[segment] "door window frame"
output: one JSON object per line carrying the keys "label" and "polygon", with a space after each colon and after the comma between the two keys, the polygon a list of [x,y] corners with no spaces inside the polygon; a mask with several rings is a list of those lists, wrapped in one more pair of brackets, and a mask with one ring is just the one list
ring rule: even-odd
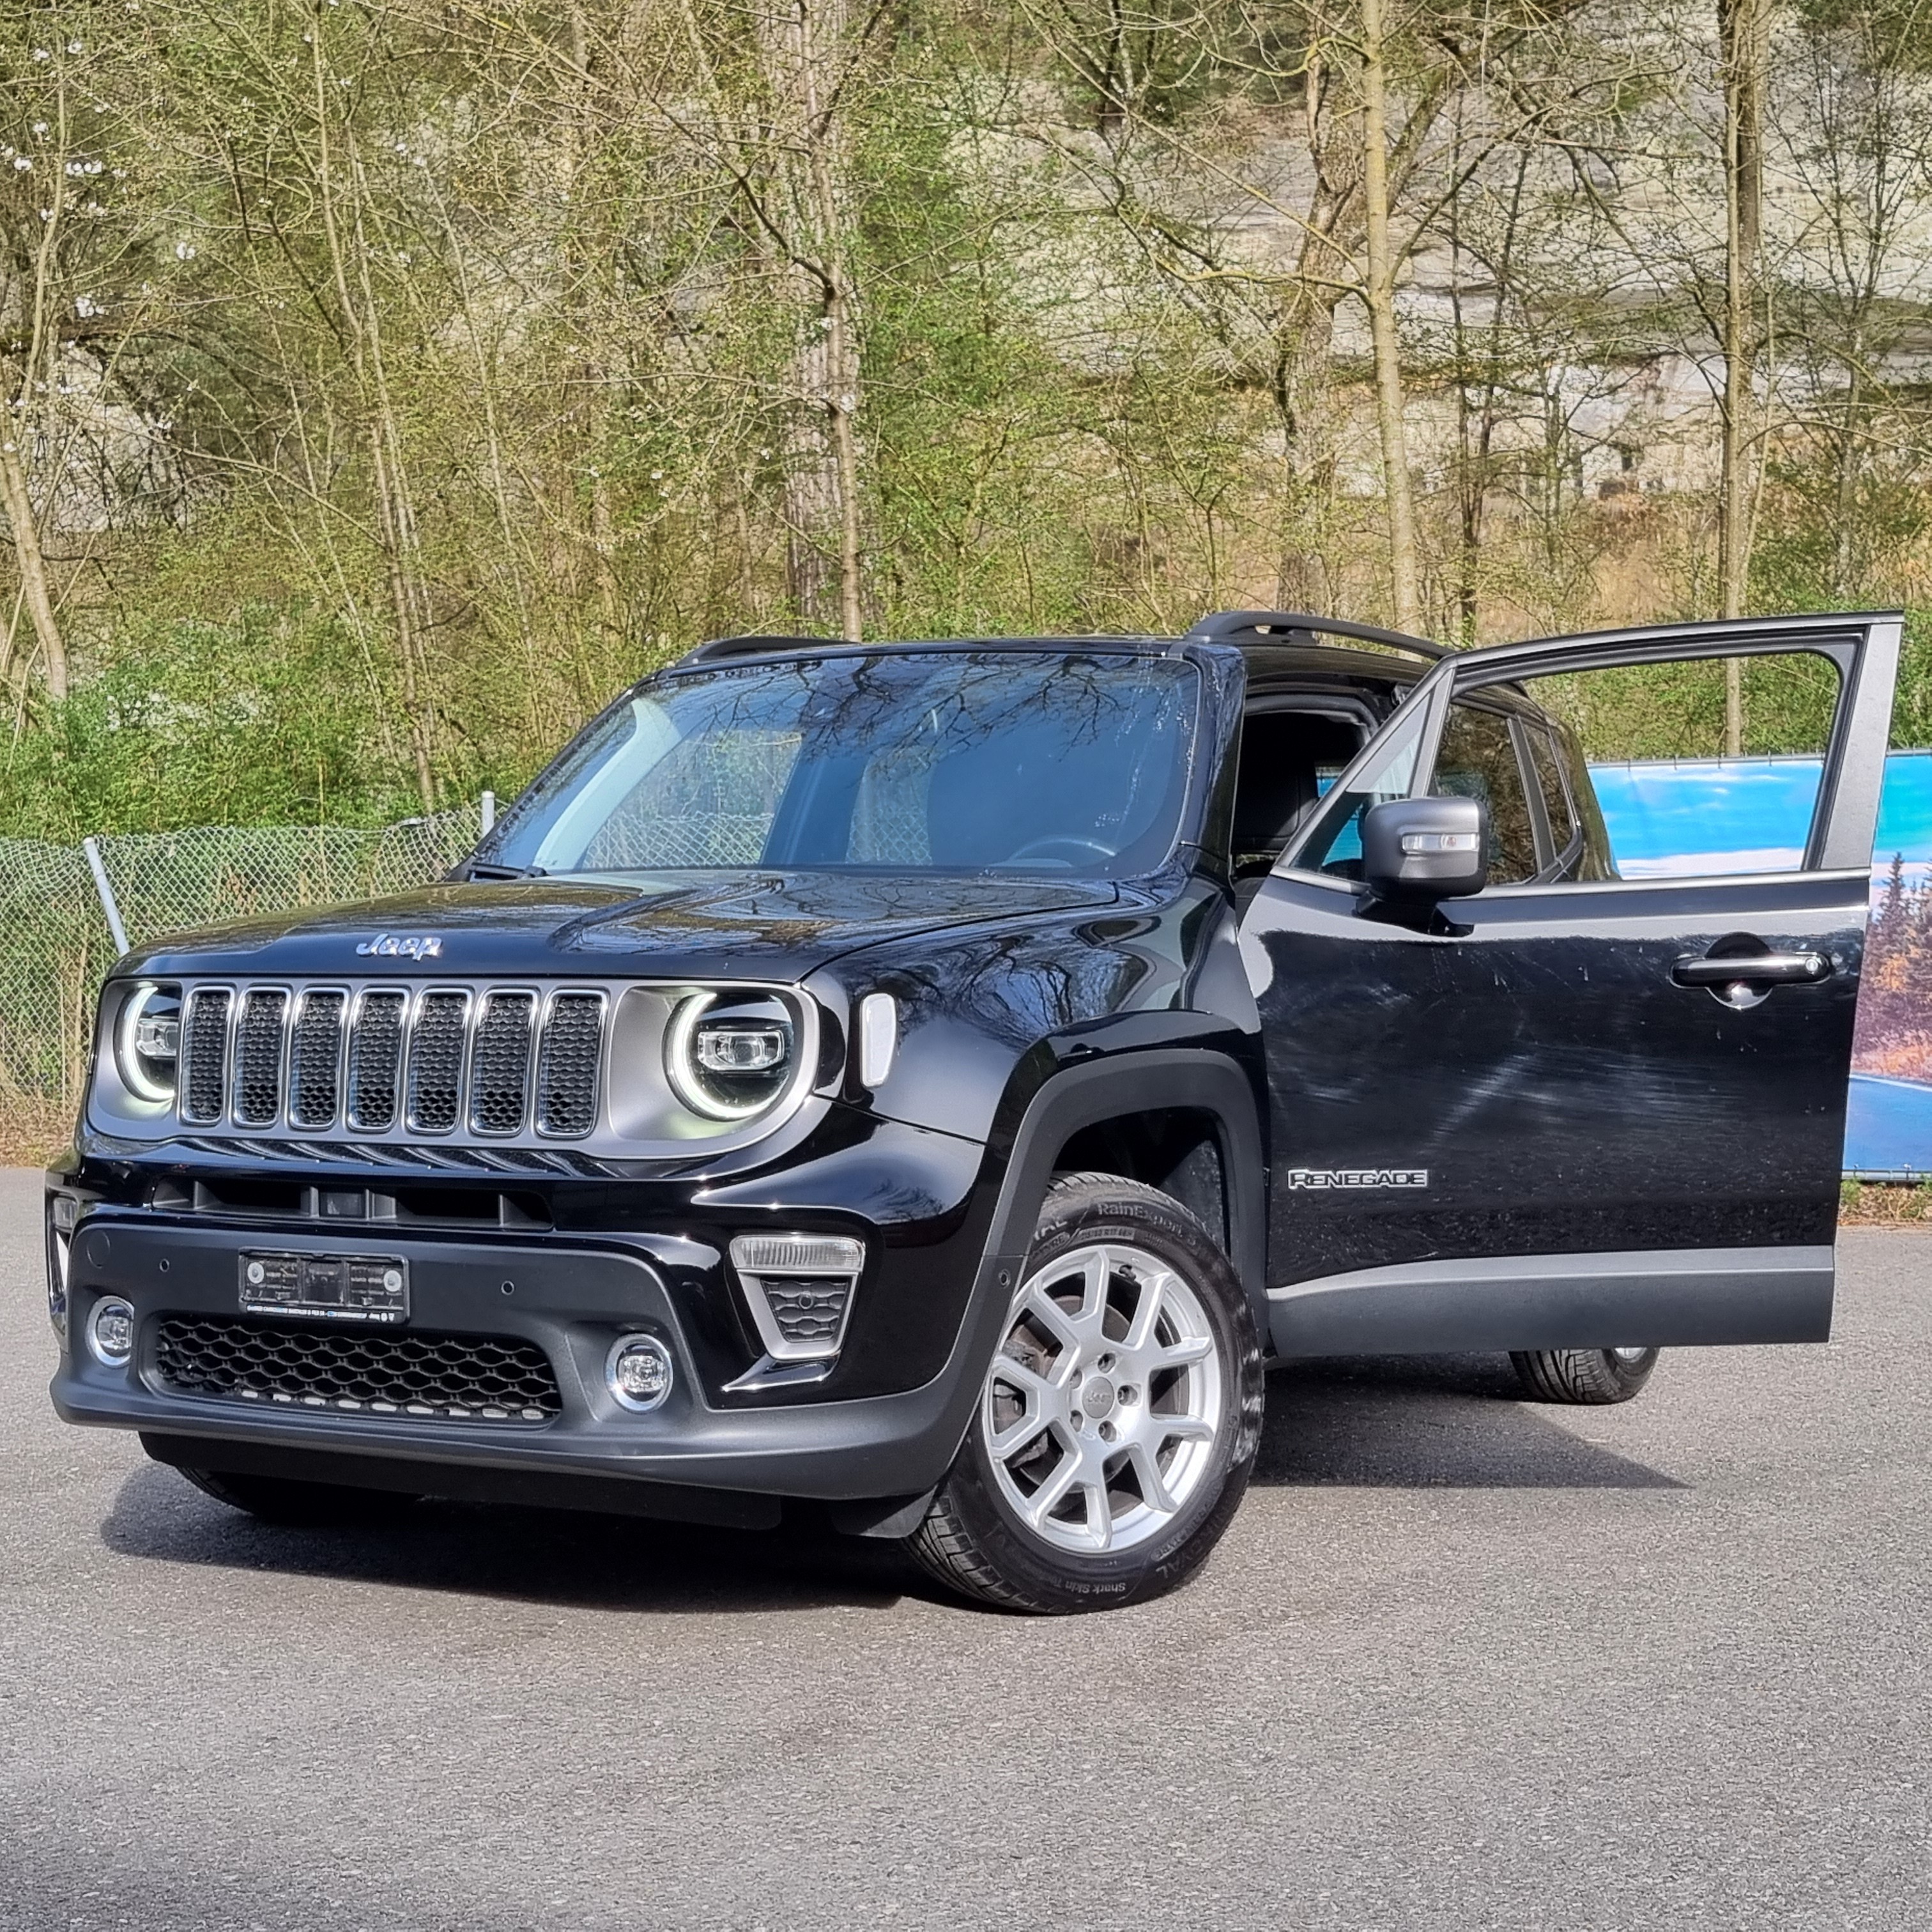
{"label": "door window frame", "polygon": [[[1546,674],[1573,674],[1633,664],[1807,652],[1826,657],[1836,665],[1840,681],[1806,848],[1799,867],[1782,873],[1577,880],[1550,878],[1485,888],[1498,892],[1654,890],[1706,879],[1794,878],[1869,868],[1903,627],[1902,613],[1876,613],[1713,622],[1538,640],[1456,654],[1436,664],[1336,781],[1334,790],[1346,790],[1421,713],[1418,747],[1408,796],[1429,796],[1451,702],[1491,686],[1517,686],[1515,695],[1528,701],[1520,681]],[[1298,862],[1323,817],[1318,811],[1287,841],[1274,873],[1360,897],[1367,891],[1364,883],[1301,867]],[[1531,771],[1532,820],[1540,826],[1540,792]],[[1518,743],[1520,765],[1528,748]]]}

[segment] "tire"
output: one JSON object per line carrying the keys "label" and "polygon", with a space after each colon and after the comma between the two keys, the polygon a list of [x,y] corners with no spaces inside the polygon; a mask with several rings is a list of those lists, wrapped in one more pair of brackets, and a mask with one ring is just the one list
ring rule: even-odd
{"label": "tire", "polygon": [[277,1477],[214,1471],[172,1464],[194,1486],[225,1504],[272,1525],[301,1528],[368,1526],[394,1520],[419,1498],[401,1493]]}
{"label": "tire", "polygon": [[1521,1382],[1532,1399],[1557,1404],[1600,1406],[1628,1401],[1643,1390],[1656,1364],[1660,1351],[1652,1349],[1561,1350],[1513,1352],[1510,1359]]}
{"label": "tire", "polygon": [[1261,1350],[1252,1310],[1232,1264],[1197,1220],[1163,1192],[1106,1174],[1078,1174],[1057,1179],[1044,1202],[1024,1270],[962,1447],[909,1548],[928,1573],[960,1593],[1009,1610],[1055,1615],[1118,1606],[1162,1594],[1198,1570],[1228,1524],[1249,1482],[1258,1441],[1264,1399]]}

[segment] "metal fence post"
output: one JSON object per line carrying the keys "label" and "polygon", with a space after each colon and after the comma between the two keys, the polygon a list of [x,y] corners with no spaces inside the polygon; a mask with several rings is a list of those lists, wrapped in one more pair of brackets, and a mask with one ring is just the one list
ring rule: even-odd
{"label": "metal fence post", "polygon": [[482,832],[486,836],[493,830],[496,814],[496,794],[494,789],[485,789],[482,792],[480,812]]}
{"label": "metal fence post", "polygon": [[110,933],[117,948],[117,955],[125,955],[130,949],[128,935],[122,920],[116,897],[95,837],[90,835],[82,840],[83,850],[90,867]]}

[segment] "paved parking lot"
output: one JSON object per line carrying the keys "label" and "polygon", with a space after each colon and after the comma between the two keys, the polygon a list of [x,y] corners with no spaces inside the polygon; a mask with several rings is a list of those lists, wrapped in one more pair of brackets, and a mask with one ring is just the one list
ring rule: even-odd
{"label": "paved parking lot", "polygon": [[1932,1732],[1926,1630],[1932,1533],[1932,1235],[1856,1232],[1843,1241],[1840,1339],[1826,1349],[1667,1355],[1646,1396],[1622,1410],[1564,1412],[1523,1405],[1493,1358],[1322,1364],[1276,1378],[1259,1482],[1206,1576],[1166,1602],[1100,1618],[1030,1622],[954,1606],[872,1547],[430,1505],[405,1528],[344,1535],[257,1528],[145,1461],[131,1438],[61,1428],[49,1412],[33,1176],[0,1177],[0,1927],[33,1928],[821,1928],[1924,1927],[1932,1913]]}

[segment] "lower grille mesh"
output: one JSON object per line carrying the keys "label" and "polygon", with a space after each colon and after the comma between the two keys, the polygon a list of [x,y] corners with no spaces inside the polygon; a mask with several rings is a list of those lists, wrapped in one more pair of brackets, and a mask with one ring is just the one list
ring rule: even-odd
{"label": "lower grille mesh", "polygon": [[558,1384],[548,1359],[536,1345],[511,1337],[312,1328],[218,1317],[168,1316],[158,1326],[154,1364],[158,1378],[173,1393],[286,1407],[368,1413],[421,1419],[531,1424],[546,1422],[561,1412]]}

